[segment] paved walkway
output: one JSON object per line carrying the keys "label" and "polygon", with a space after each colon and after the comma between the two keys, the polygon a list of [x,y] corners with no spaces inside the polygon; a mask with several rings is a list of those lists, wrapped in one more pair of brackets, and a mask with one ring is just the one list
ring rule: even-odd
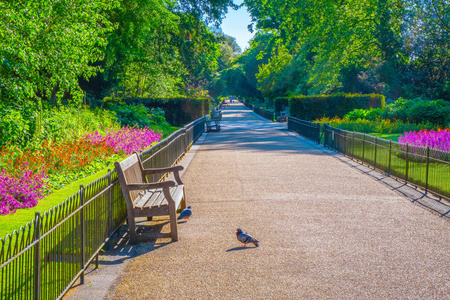
{"label": "paved walkway", "polygon": [[[240,104],[234,104],[224,109],[222,131],[209,133],[193,159],[183,177],[186,187],[188,205],[192,205],[194,213],[190,221],[179,223],[179,241],[175,243],[160,238],[154,243],[118,248],[115,255],[132,258],[125,261],[121,259],[105,265],[115,280],[102,295],[109,299],[450,299],[450,224],[447,218],[435,214],[410,201],[380,182],[337,159],[336,154],[306,140],[289,134],[284,124],[269,122],[261,118]],[[235,232],[238,226],[260,239],[260,248],[249,247],[244,248],[236,241]],[[102,283],[93,280],[95,272],[87,276],[85,288],[92,297]],[[70,292],[68,298],[86,298],[87,293]]]}

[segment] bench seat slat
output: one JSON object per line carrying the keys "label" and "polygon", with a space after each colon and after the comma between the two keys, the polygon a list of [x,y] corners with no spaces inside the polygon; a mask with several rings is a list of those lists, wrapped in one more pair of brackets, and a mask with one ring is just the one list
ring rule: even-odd
{"label": "bench seat slat", "polygon": [[[162,189],[152,190],[147,192],[135,202],[135,207],[142,210],[145,209],[150,209],[156,207],[168,206],[167,200],[166,200]],[[184,185],[178,185],[170,188],[170,193],[176,204],[177,207],[181,201],[183,197],[183,189]]]}

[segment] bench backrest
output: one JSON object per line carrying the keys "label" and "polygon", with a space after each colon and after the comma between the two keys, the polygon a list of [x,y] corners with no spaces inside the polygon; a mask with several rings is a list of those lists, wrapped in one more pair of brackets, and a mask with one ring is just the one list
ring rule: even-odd
{"label": "bench backrest", "polygon": [[146,182],[142,172],[142,165],[140,159],[136,153],[135,153],[121,162],[115,162],[115,166],[118,177],[121,187],[124,192],[124,197],[126,201],[127,206],[130,206],[130,208],[134,208],[134,200],[140,196],[140,191],[133,190],[131,191],[128,189],[127,184],[134,183],[144,183]]}

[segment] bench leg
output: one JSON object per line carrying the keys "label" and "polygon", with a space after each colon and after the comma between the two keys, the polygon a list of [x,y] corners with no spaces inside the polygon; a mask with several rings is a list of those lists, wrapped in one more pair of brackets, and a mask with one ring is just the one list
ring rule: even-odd
{"label": "bench leg", "polygon": [[130,216],[130,214],[127,219],[128,223],[128,227],[130,236],[130,240],[132,243],[136,243],[138,241],[138,237],[136,231],[136,225],[134,216]]}
{"label": "bench leg", "polygon": [[172,241],[178,241],[177,222],[177,220],[176,209],[175,204],[173,200],[172,201],[168,201],[169,203],[169,207],[170,225],[171,237]]}
{"label": "bench leg", "polygon": [[186,208],[186,204],[185,195],[186,195],[184,187],[183,188],[183,197],[181,201],[180,206],[181,210],[185,209]]}

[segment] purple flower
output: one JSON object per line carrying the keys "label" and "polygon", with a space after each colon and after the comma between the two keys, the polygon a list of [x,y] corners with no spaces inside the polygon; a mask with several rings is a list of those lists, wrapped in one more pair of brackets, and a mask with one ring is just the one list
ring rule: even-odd
{"label": "purple flower", "polygon": [[139,152],[149,147],[152,143],[160,141],[162,135],[160,133],[156,133],[148,127],[143,128],[131,127],[127,126],[122,128],[117,131],[113,129],[108,130],[102,135],[97,131],[91,134],[86,135],[85,139],[94,143],[104,143],[113,148],[117,152],[121,151],[128,155],[134,152]]}
{"label": "purple flower", "polygon": [[44,196],[46,185],[45,181],[46,175],[44,169],[39,173],[34,173],[30,170],[26,169],[21,175],[20,178],[15,178],[10,176],[3,170],[0,175],[0,215],[5,215],[16,212],[16,209],[23,208],[30,208],[36,206],[39,200],[43,198]]}

